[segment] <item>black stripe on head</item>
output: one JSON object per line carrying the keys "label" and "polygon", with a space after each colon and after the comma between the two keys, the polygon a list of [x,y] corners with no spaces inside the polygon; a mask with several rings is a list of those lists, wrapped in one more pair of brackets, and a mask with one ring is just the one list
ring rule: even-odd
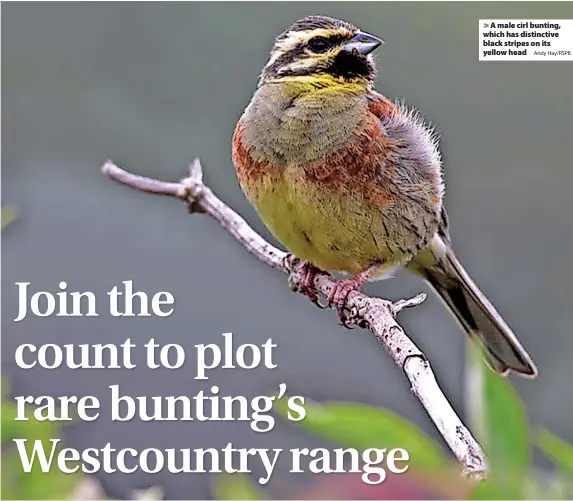
{"label": "black stripe on head", "polygon": [[296,21],[293,25],[278,36],[277,40],[285,39],[289,31],[308,31],[316,29],[329,29],[344,28],[353,32],[358,29],[353,25],[344,21],[321,15],[312,15]]}
{"label": "black stripe on head", "polygon": [[[265,69],[264,72],[270,75],[274,75],[278,74],[279,70],[298,58],[305,52],[305,45],[301,44],[296,47],[290,51],[279,56],[273,64]],[[294,75],[291,71],[289,74]],[[286,75],[286,73],[283,74]]]}
{"label": "black stripe on head", "polygon": [[[292,62],[304,58],[311,59],[317,55],[345,42],[350,40],[359,31],[355,26],[344,21],[324,16],[315,15],[304,18],[296,22],[276,38],[275,50],[284,49],[282,45],[289,37],[290,33],[318,31],[315,37],[308,39],[304,35],[299,43],[292,44],[288,51],[281,54],[269,65],[263,70],[261,81],[273,76],[294,76],[321,73],[328,73],[340,78],[351,80],[361,78],[373,81],[376,71],[372,60],[363,55],[342,50],[334,56],[325,58],[315,57],[315,64],[311,67],[292,69],[287,69]],[[319,39],[322,45],[318,45],[313,49],[312,41]]]}

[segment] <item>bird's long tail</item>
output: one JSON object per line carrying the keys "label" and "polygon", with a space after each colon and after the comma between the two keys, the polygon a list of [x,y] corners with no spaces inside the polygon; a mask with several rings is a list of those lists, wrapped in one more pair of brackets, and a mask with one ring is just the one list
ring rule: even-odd
{"label": "bird's long tail", "polygon": [[491,368],[502,375],[506,375],[512,370],[526,377],[533,377],[537,376],[537,370],[530,357],[501,316],[479,289],[462,266],[448,245],[439,254],[433,250],[428,251],[428,255],[420,259],[415,260],[408,268],[425,278],[444,301],[466,331],[473,338],[477,338],[484,349],[485,359]]}

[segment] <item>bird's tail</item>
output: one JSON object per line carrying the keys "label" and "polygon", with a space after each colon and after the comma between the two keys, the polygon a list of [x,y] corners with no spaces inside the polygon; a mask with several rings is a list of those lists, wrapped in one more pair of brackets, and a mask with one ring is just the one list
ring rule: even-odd
{"label": "bird's tail", "polygon": [[408,266],[411,270],[425,278],[444,301],[466,331],[472,338],[476,338],[484,348],[485,359],[491,368],[502,375],[507,375],[511,369],[525,377],[531,378],[537,376],[537,370],[529,355],[521,345],[515,335],[493,306],[483,294],[464,269],[449,246],[445,246],[445,252],[427,251],[428,255],[415,260]]}

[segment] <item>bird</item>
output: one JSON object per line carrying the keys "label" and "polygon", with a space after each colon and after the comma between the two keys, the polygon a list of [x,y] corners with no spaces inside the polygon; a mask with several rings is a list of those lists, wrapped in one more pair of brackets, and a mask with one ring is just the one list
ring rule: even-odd
{"label": "bird", "polygon": [[386,278],[402,267],[426,280],[472,339],[480,345],[486,362],[497,373],[506,376],[511,372],[530,378],[537,376],[537,368],[508,325],[464,269],[453,250],[444,198],[443,162],[436,130],[416,109],[376,91],[373,84],[378,74],[374,53],[384,41],[346,21],[322,15],[312,15],[298,20],[276,37],[268,60],[261,72],[253,96],[236,124],[232,139],[232,159],[241,189],[269,231],[303,263],[305,293],[315,301],[311,286],[318,271],[342,274],[329,296],[327,305],[337,308],[340,316],[350,292],[360,290],[367,282]]}

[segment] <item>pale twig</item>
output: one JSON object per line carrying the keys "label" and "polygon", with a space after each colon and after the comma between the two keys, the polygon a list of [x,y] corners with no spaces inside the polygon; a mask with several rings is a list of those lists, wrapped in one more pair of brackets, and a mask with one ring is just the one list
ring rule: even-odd
{"label": "pale twig", "polygon": [[[403,369],[411,384],[411,390],[420,401],[463,468],[463,473],[473,479],[483,479],[487,474],[487,465],[484,452],[457,415],[442,392],[425,356],[406,334],[395,318],[401,310],[416,306],[425,300],[425,294],[420,294],[413,298],[393,302],[368,296],[360,292],[351,292],[346,302],[345,319],[348,323],[369,329],[390,355],[398,366]],[[171,196],[183,200],[192,212],[200,212],[210,215],[252,254],[266,264],[289,275],[289,282],[294,290],[300,290],[304,275],[302,262],[291,254],[285,253],[267,242],[248,225],[245,220],[218,198],[203,182],[200,162],[196,158],[191,165],[189,175],[179,183],[170,183],[130,174],[109,161],[102,167],[102,174],[127,186],[147,193]],[[327,297],[335,285],[335,280],[328,273],[316,272],[312,286],[317,293]]]}

